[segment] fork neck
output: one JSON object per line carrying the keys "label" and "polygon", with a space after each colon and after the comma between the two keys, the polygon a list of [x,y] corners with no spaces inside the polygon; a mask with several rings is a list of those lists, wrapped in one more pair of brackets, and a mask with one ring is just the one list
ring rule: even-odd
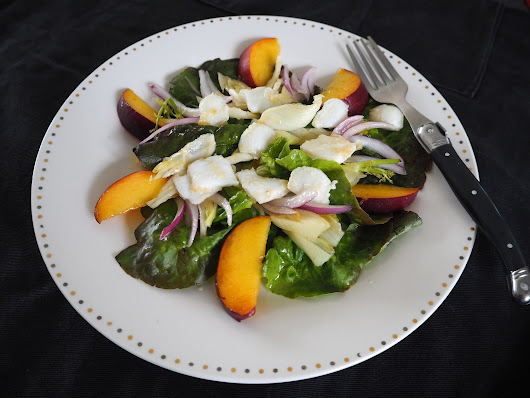
{"label": "fork neck", "polygon": [[403,99],[395,102],[395,105],[401,110],[415,132],[422,126],[429,123],[434,123],[418,111],[403,98]]}
{"label": "fork neck", "polygon": [[403,113],[405,117],[408,121],[416,137],[425,150],[430,154],[435,148],[449,143],[449,141],[445,134],[446,132],[444,128],[438,123],[436,123],[426,117],[418,111],[404,99],[394,102]]}

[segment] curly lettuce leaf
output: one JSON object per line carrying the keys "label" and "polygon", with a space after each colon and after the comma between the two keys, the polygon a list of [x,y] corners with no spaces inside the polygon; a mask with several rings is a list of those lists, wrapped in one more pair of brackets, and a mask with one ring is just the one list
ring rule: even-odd
{"label": "curly lettuce leaf", "polygon": [[262,274],[266,281],[264,286],[273,293],[292,298],[303,296],[308,297],[346,291],[356,282],[363,268],[393,240],[421,224],[421,219],[413,212],[403,212],[396,215],[393,220],[381,225],[371,226],[365,226],[357,224],[351,224],[345,232],[344,236],[335,248],[335,253],[326,263],[319,267],[315,266],[300,248],[296,246],[292,240],[284,236],[278,236],[273,240],[272,247],[268,250],[264,261]]}

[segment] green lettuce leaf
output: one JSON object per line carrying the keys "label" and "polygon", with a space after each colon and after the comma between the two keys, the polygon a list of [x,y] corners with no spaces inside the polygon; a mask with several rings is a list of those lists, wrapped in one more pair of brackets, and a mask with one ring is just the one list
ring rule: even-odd
{"label": "green lettuce leaf", "polygon": [[391,217],[390,215],[386,216],[371,217],[361,208],[356,198],[353,194],[351,186],[340,164],[334,161],[319,159],[313,159],[299,149],[293,149],[288,155],[280,159],[276,159],[276,163],[288,170],[292,171],[298,167],[306,166],[320,169],[326,174],[331,181],[337,181],[335,188],[330,191],[330,204],[335,205],[341,204],[352,205],[352,210],[347,213],[351,221],[365,225],[373,225],[387,222]]}
{"label": "green lettuce leaf", "polygon": [[350,288],[357,280],[363,268],[394,239],[421,224],[421,220],[415,213],[409,212],[398,213],[393,220],[381,225],[367,226],[352,223],[345,232],[344,236],[336,247],[334,255],[324,264],[320,267],[316,267],[300,248],[296,246],[292,240],[284,236],[278,236],[273,240],[272,247],[268,250],[264,261],[262,274],[266,281],[264,286],[273,293],[292,298],[303,296],[308,297],[344,291]]}
{"label": "green lettuce leaf", "polygon": [[260,160],[260,164],[257,168],[257,172],[260,176],[267,177],[289,179],[290,171],[276,162],[276,159],[286,157],[290,152],[289,141],[285,138],[277,138],[271,145],[268,150],[262,153]]}
{"label": "green lettuce leaf", "polygon": [[179,125],[160,133],[152,140],[134,147],[133,151],[142,164],[146,169],[151,170],[166,157],[170,156],[185,146],[188,142],[192,141],[203,134],[210,133],[214,134],[216,145],[215,154],[224,156],[228,156],[234,152],[237,148],[241,135],[250,123],[248,121],[244,123],[230,123],[220,127],[192,124]]}
{"label": "green lettuce leaf", "polygon": [[411,230],[416,227],[422,225],[422,221],[420,217],[415,213],[411,211],[402,211],[394,214],[393,221],[393,229],[391,234],[383,249],[387,247],[392,241],[398,237],[403,235]]}

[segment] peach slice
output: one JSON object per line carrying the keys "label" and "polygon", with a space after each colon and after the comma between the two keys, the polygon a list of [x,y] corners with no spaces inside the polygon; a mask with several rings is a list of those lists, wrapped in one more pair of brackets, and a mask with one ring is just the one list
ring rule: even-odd
{"label": "peach slice", "polygon": [[265,254],[267,239],[271,223],[270,216],[260,216],[246,220],[233,229],[224,242],[219,259],[216,280],[217,292],[227,312],[235,319],[240,321],[254,315],[260,286],[262,263]]}
{"label": "peach slice", "polygon": [[343,100],[348,106],[348,115],[354,115],[361,114],[368,103],[369,99],[369,96],[367,91],[359,76],[351,71],[341,68],[334,76],[329,84],[324,89],[322,93],[324,97],[324,102],[331,98],[337,98]]}
{"label": "peach slice", "polygon": [[[117,111],[119,119],[123,127],[130,133],[141,140],[142,140],[149,136],[151,130],[155,127],[156,123],[157,111],[130,89],[126,89],[121,96],[117,106]],[[162,118],[159,122],[159,126],[165,125],[168,121]]]}
{"label": "peach slice", "polygon": [[155,198],[166,183],[166,179],[161,178],[156,180],[152,179],[156,174],[149,171],[139,171],[128,175],[117,181],[107,188],[107,189],[100,197],[96,205],[94,214],[97,222],[99,223],[110,218],[144,206],[151,200]]}
{"label": "peach slice", "polygon": [[246,48],[240,57],[238,68],[239,79],[251,87],[265,86],[273,74],[278,55],[280,54],[280,46],[277,38],[266,38],[257,41]]}
{"label": "peach slice", "polygon": [[402,210],[411,204],[415,199],[420,188],[407,188],[381,184],[381,185],[358,184],[352,187],[352,191],[358,200],[362,209],[371,214],[383,214],[392,212]]}

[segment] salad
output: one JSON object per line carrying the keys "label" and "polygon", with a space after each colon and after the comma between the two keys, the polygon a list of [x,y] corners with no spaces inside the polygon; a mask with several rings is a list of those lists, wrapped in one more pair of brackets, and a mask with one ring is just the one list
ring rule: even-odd
{"label": "salad", "polygon": [[357,74],[341,68],[324,89],[315,85],[319,69],[311,67],[299,77],[283,63],[277,38],[266,38],[253,43],[236,59],[207,61],[197,67],[189,67],[175,75],[167,89],[157,84],[150,85],[159,109],[153,108],[128,88],[118,102],[118,115],[124,128],[141,140],[133,151],[145,170],[131,174],[114,183],[101,196],[94,210],[98,222],[139,207],[145,219],[135,231],[137,243],[121,251],[115,258],[126,273],[158,288],[179,289],[195,286],[215,276],[217,292],[225,309],[238,321],[254,315],[260,286],[287,298],[308,297],[346,291],[355,283],[364,267],[396,238],[421,224],[420,216],[404,209],[415,199],[424,182],[432,161],[416,140],[409,125],[398,108],[372,100]]}

